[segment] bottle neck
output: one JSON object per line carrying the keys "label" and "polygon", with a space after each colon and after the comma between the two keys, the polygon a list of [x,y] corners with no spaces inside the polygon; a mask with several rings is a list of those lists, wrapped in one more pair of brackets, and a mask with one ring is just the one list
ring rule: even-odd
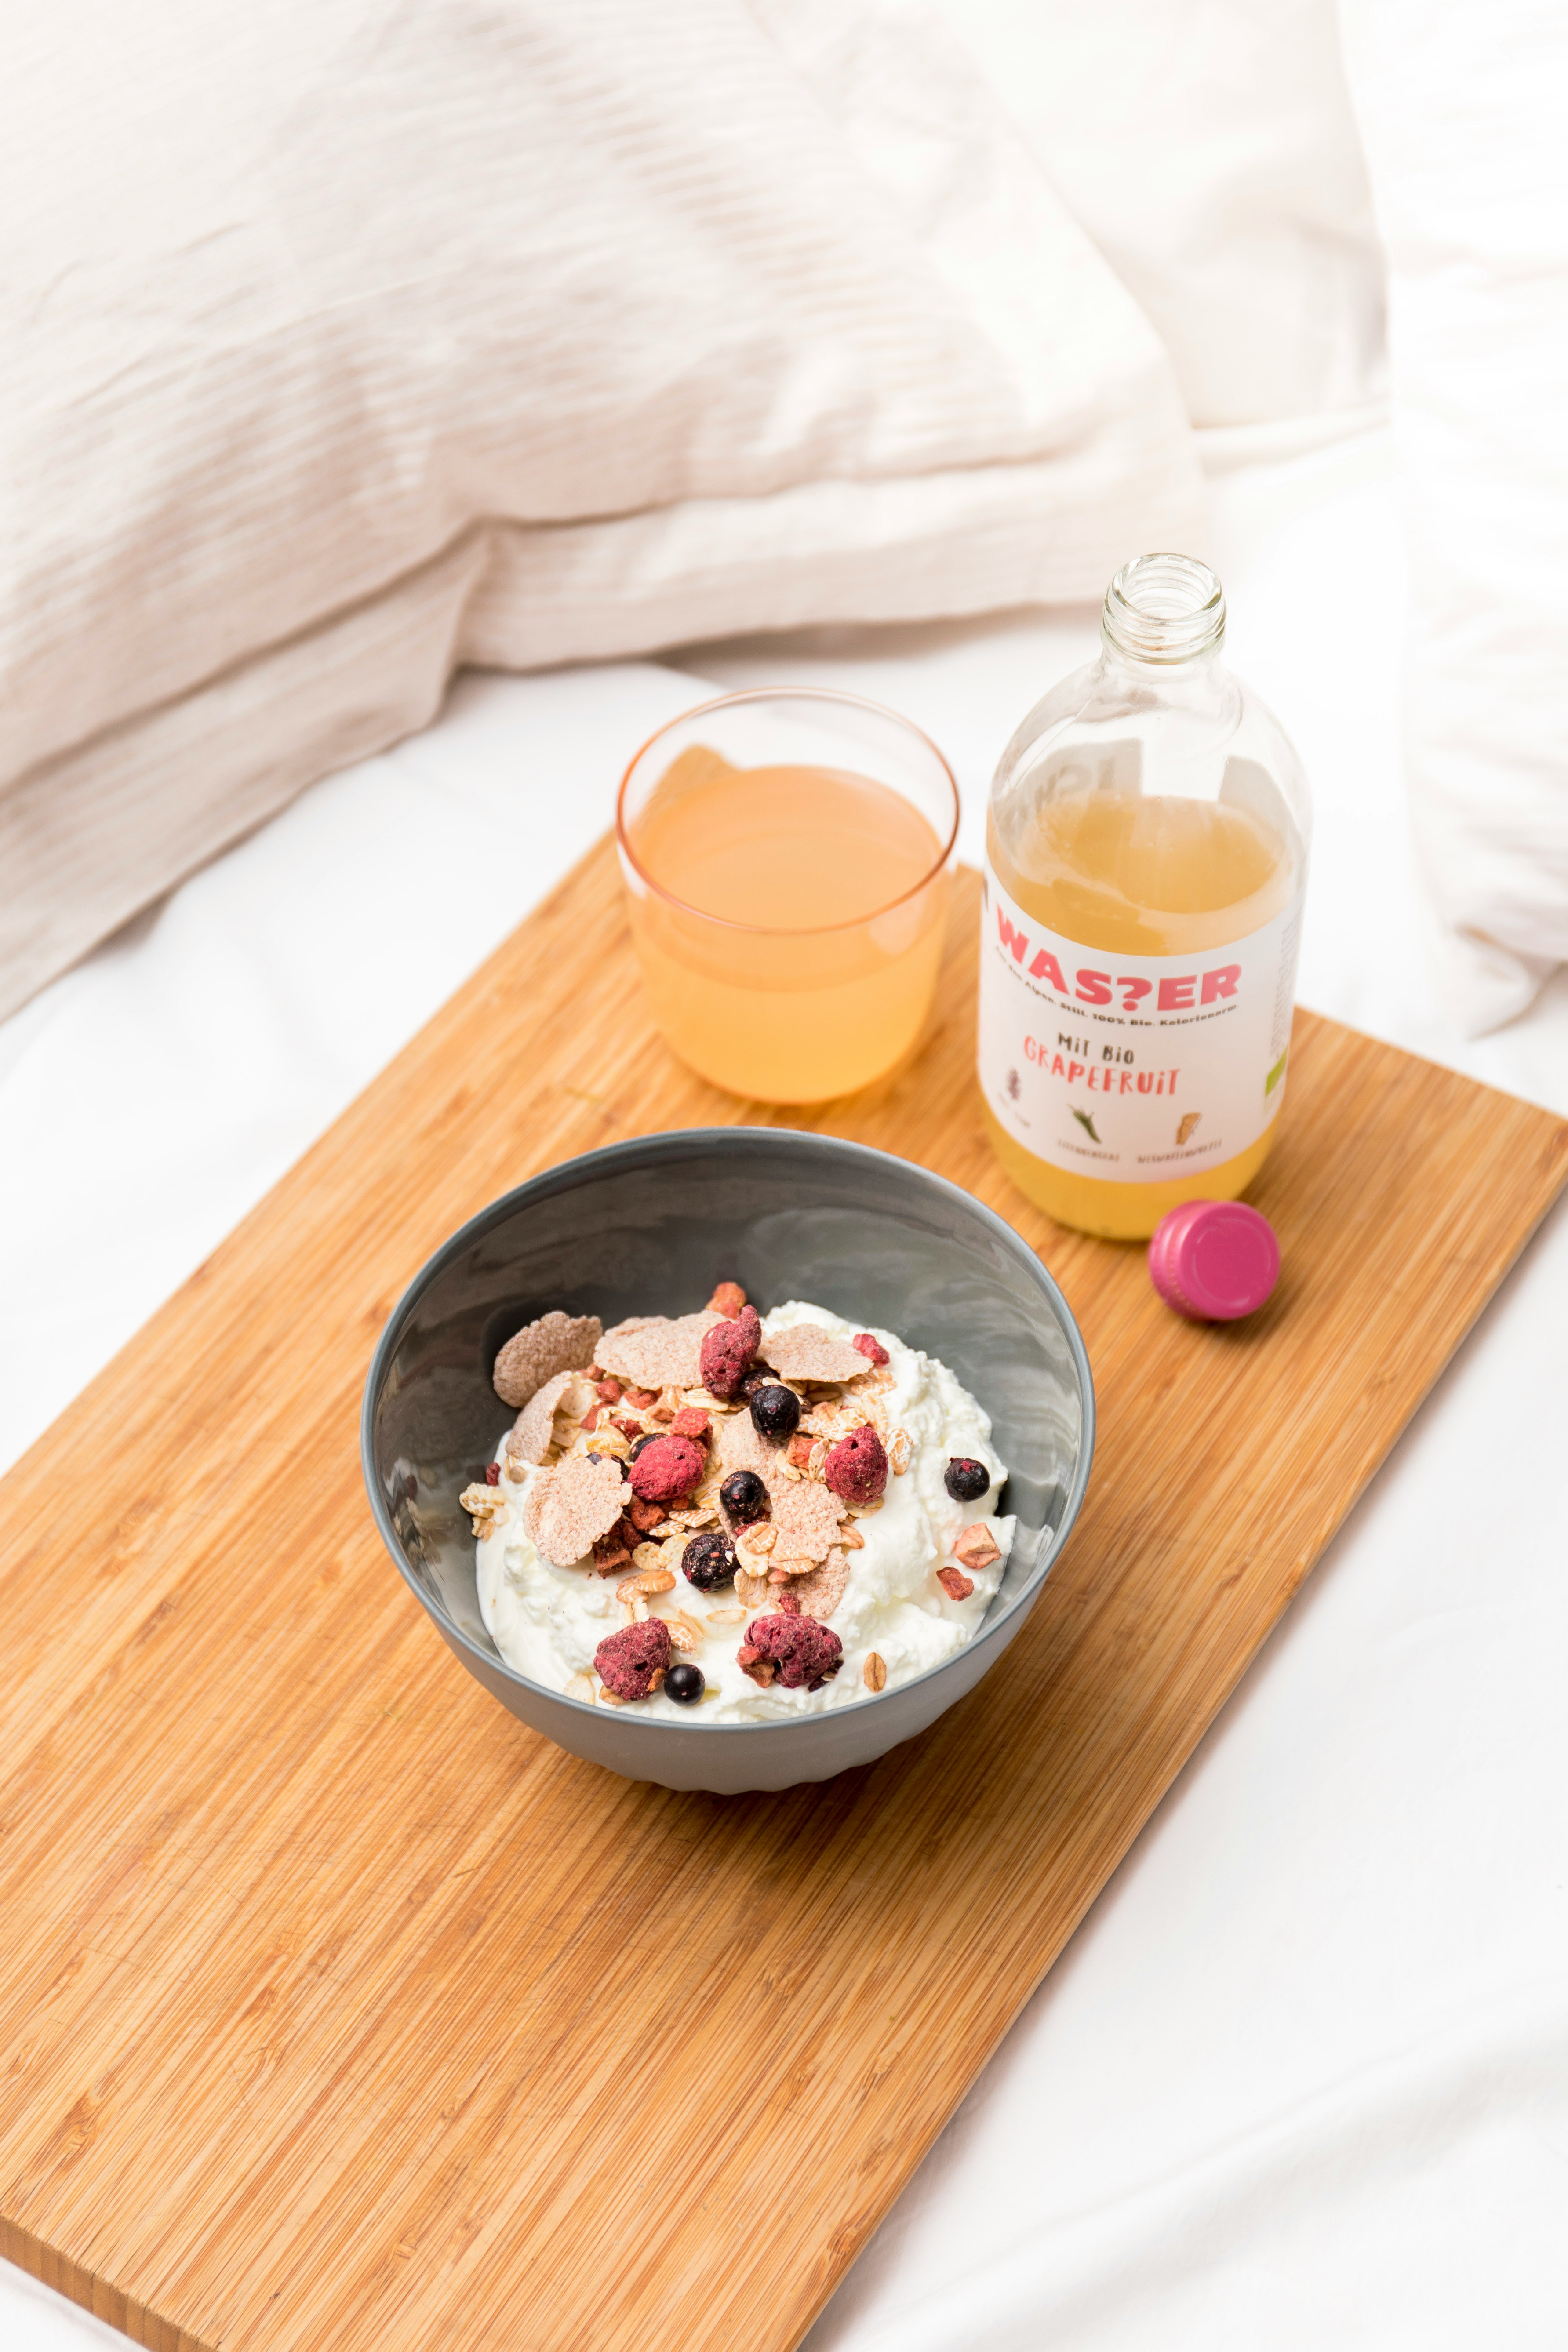
{"label": "bottle neck", "polygon": [[1226,609],[1221,583],[1209,568],[1192,557],[1173,553],[1142,555],[1121,568],[1105,593],[1100,633],[1107,654],[1117,666],[1160,674],[1163,683],[1174,672],[1201,673],[1214,667],[1224,638]]}

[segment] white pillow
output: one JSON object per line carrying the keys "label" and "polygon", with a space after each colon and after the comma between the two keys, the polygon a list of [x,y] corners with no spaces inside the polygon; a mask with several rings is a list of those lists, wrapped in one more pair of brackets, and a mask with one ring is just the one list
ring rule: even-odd
{"label": "white pillow", "polygon": [[1415,602],[1405,670],[1406,777],[1418,849],[1429,888],[1442,974],[1453,1013],[1476,1035],[1516,1015],[1568,953],[1568,16],[1559,0],[1497,0],[1485,10],[1426,0],[1346,0],[1347,52],[1391,264],[1390,355]]}
{"label": "white pillow", "polygon": [[984,62],[1052,183],[1165,340],[1195,425],[1230,427],[1369,408],[1384,398],[1384,274],[1364,161],[1347,91],[1334,0],[1121,0],[1110,6],[1079,0],[938,0],[950,24]]}
{"label": "white pillow", "polygon": [[1185,541],[1199,525],[1197,467],[1167,357],[1134,304],[1064,209],[962,54],[851,0],[456,0],[385,11],[354,0],[55,1],[8,10],[0,323],[9,389],[0,412],[11,510],[0,540],[0,1014],[184,872],[318,777],[427,720],[457,662],[530,667],[808,620],[898,618],[1090,593],[1137,547]]}

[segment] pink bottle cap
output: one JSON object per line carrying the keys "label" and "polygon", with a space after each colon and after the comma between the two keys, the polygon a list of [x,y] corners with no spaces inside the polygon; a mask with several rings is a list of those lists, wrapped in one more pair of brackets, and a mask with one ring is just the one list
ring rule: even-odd
{"label": "pink bottle cap", "polygon": [[1169,1307],[1191,1319],[1230,1321],[1252,1313],[1268,1300],[1277,1283],[1281,1261],[1277,1238],[1266,1216],[1244,1202],[1198,1201],[1183,1204],[1162,1220],[1149,1244],[1149,1272],[1155,1289]]}

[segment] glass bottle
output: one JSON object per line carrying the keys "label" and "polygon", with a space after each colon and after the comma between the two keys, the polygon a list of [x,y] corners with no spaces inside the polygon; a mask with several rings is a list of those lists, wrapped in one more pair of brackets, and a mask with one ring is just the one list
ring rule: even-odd
{"label": "glass bottle", "polygon": [[1105,593],[1100,658],[1061,682],[1026,718],[1000,759],[989,809],[981,963],[979,1071],[988,1129],[1003,1164],[1027,1196],[1062,1223],[1106,1237],[1146,1238],[1168,1210],[1188,1200],[1236,1198],[1266,1160],[1283,1096],[1310,826],[1310,796],[1298,756],[1273,715],[1219,660],[1226,612],[1219,580],[1194,558],[1152,553],[1124,565]]}

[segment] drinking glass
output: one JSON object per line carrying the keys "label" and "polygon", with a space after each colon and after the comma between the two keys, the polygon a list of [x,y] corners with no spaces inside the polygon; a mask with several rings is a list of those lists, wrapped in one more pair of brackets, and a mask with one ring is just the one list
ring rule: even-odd
{"label": "drinking glass", "polygon": [[741,692],[703,704],[657,732],[634,758],[619,790],[616,835],[634,938],[658,1024],[674,1052],[701,1076],[733,1094],[774,1103],[818,1103],[862,1087],[892,1069],[917,1043],[931,1006],[944,937],[959,807],[957,787],[944,758],[918,729],[884,708],[844,692],[795,688]]}

